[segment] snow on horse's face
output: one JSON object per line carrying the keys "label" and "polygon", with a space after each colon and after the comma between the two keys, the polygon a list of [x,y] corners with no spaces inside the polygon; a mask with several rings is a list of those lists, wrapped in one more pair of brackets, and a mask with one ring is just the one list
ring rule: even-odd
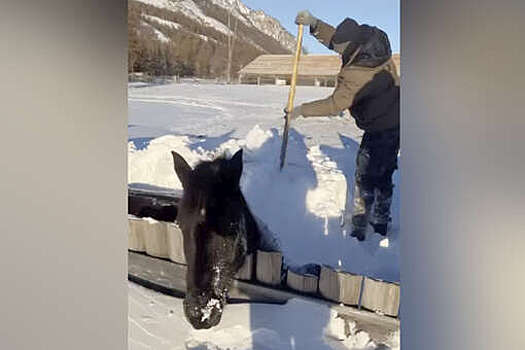
{"label": "snow on horse's face", "polygon": [[219,323],[226,300],[226,294],[231,285],[235,274],[241,266],[247,253],[246,217],[249,213],[238,183],[242,173],[242,149],[229,160],[222,158],[199,163],[193,170],[179,154],[172,152],[175,169],[184,189],[184,193],[178,209],[177,221],[182,231],[184,240],[184,250],[188,267],[186,278],[187,290],[184,306],[185,316],[195,329],[211,328]]}

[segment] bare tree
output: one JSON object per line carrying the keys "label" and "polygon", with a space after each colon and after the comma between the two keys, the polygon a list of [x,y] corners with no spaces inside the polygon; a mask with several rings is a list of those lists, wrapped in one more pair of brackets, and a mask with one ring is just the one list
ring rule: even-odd
{"label": "bare tree", "polygon": [[230,30],[230,32],[228,36],[228,48],[227,71],[227,83],[231,85],[232,77],[232,65],[233,55],[235,44],[237,32],[238,23],[238,19],[235,15],[235,22],[233,30],[232,31],[231,22],[231,16],[233,12],[233,8],[232,6],[232,10],[228,12],[228,27]]}

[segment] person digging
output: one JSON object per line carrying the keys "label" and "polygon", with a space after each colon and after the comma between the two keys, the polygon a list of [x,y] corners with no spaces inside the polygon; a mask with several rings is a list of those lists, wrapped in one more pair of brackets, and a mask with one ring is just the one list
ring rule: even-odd
{"label": "person digging", "polygon": [[345,225],[351,220],[352,228],[351,236],[361,241],[365,239],[368,223],[372,225],[375,231],[383,236],[387,235],[393,191],[392,175],[397,167],[397,159],[400,143],[400,120],[399,113],[400,83],[395,64],[392,59],[390,44],[387,35],[380,29],[364,24],[359,24],[348,17],[335,28],[312,15],[308,10],[298,12],[295,23],[309,26],[311,34],[327,47],[341,55],[342,61],[341,69],[337,77],[337,85],[332,95],[324,99],[302,104],[289,111],[290,121],[301,117],[331,116],[338,115],[348,108],[357,125],[364,133],[356,159],[356,166],[354,192],[351,215],[345,212]]}

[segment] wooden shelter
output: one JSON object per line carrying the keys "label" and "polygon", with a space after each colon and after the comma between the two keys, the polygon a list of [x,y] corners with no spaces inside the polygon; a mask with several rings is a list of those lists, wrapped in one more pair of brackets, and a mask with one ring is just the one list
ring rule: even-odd
{"label": "wooden shelter", "polygon": [[[293,55],[276,55],[266,54],[258,57],[244,67],[239,72],[239,83],[273,84],[280,85],[284,85],[289,84],[292,75],[293,59]],[[301,56],[298,73],[298,85],[335,86],[337,74],[339,73],[341,66],[341,60],[339,55],[323,55],[312,54]],[[394,61],[399,68],[400,54],[393,54]]]}
{"label": "wooden shelter", "polygon": [[[255,83],[259,84],[268,83],[273,83],[277,85],[282,85],[289,84],[292,75],[293,59],[293,55],[268,55],[259,56],[239,71],[239,83]],[[334,86],[337,75],[341,67],[341,60],[339,55],[303,55],[300,60],[298,72],[298,85]]]}

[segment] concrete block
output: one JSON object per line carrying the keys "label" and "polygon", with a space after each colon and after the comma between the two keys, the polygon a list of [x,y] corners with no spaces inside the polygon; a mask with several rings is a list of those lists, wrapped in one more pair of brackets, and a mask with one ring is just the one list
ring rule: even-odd
{"label": "concrete block", "polygon": [[294,290],[304,293],[308,293],[312,294],[317,293],[319,280],[317,276],[309,274],[303,274],[297,273],[289,269],[288,268],[287,275],[287,286]]}
{"label": "concrete block", "polygon": [[320,295],[329,300],[346,304],[347,305],[358,305],[361,289],[361,285],[363,280],[363,276],[357,275],[342,271],[335,270],[327,266],[322,266],[319,281],[319,291]]}
{"label": "concrete block", "polygon": [[133,251],[140,252],[145,252],[144,229],[145,226],[143,220],[132,216],[128,216],[128,224],[129,228],[128,233],[128,249]]}
{"label": "concrete block", "polygon": [[187,264],[184,252],[183,234],[177,224],[173,223],[169,223],[167,226],[167,239],[169,259],[174,262],[180,264]]}
{"label": "concrete block", "polygon": [[149,218],[144,218],[144,233],[146,253],[149,255],[160,258],[169,258],[169,253],[167,237],[167,233],[168,223],[159,221]]}
{"label": "concrete block", "polygon": [[253,254],[248,254],[245,258],[244,264],[242,265],[240,269],[235,276],[236,279],[243,280],[251,280],[253,276],[254,258]]}
{"label": "concrete block", "polygon": [[394,317],[398,316],[400,300],[400,285],[396,283],[391,283],[366,277],[364,283],[361,305],[362,307],[371,311],[377,312]]}
{"label": "concrete block", "polygon": [[266,252],[258,250],[256,260],[256,278],[259,282],[270,285],[276,286],[281,284],[282,254],[283,253],[277,252]]}

